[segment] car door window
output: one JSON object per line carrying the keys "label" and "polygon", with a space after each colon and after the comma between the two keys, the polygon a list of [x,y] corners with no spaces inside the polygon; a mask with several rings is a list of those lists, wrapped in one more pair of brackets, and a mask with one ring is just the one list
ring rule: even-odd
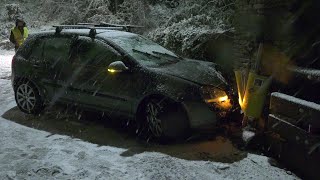
{"label": "car door window", "polygon": [[112,62],[116,61],[121,60],[121,56],[113,48],[99,40],[95,39],[92,39],[88,37],[79,37],[75,44],[73,45],[72,50],[70,61],[72,62],[73,71],[76,76],[75,79],[75,83],[73,83],[74,88],[79,89],[86,89],[86,91],[94,92],[102,86],[102,82],[109,77],[107,72],[107,68]]}
{"label": "car door window", "polygon": [[44,50],[43,57],[45,65],[46,63],[47,70],[51,73],[53,78],[57,80],[66,81],[71,74],[70,75],[71,65],[69,61],[71,47],[73,40],[73,38],[69,37],[49,37],[44,40]]}
{"label": "car door window", "polygon": [[92,40],[91,38],[85,37],[81,37],[74,46],[71,58],[71,62],[75,64],[87,66],[94,66],[95,68],[106,67],[110,64],[115,61],[121,60],[121,58],[120,54],[113,49],[113,48],[99,40]]}
{"label": "car door window", "polygon": [[56,37],[52,38],[49,38],[45,40],[44,55],[44,57],[45,61],[53,65],[57,64],[59,61],[63,61],[66,62],[69,60],[71,45],[73,40],[72,38],[62,37]]}
{"label": "car door window", "polygon": [[90,60],[90,65],[97,67],[105,67],[109,66],[112,62],[119,61],[121,60],[121,55],[118,53],[111,47],[103,42],[97,41],[97,44],[96,42],[95,47],[97,51],[92,60],[91,62]]}

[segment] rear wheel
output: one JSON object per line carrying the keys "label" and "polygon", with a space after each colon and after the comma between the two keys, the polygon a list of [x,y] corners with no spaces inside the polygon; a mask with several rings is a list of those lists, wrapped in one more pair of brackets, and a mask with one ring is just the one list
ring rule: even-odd
{"label": "rear wheel", "polygon": [[150,99],[144,103],[144,104],[138,124],[139,135],[145,138],[150,139],[150,138],[158,140],[180,140],[186,137],[189,131],[189,126],[188,117],[183,107],[179,104],[166,99]]}
{"label": "rear wheel", "polygon": [[34,84],[33,84],[29,81],[21,81],[20,83],[16,85],[15,92],[15,98],[18,108],[22,111],[29,114],[36,114],[40,113],[43,108],[43,101],[39,93],[39,91]]}

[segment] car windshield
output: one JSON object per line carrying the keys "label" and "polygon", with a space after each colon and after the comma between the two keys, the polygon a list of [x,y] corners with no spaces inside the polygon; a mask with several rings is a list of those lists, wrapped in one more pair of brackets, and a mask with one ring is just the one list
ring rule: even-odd
{"label": "car windshield", "polygon": [[155,67],[168,64],[172,64],[178,62],[181,58],[172,52],[159,45],[152,41],[140,36],[136,35],[131,35],[133,36],[121,36],[112,38],[112,41],[118,45],[126,51],[140,63],[141,65],[151,67]]}

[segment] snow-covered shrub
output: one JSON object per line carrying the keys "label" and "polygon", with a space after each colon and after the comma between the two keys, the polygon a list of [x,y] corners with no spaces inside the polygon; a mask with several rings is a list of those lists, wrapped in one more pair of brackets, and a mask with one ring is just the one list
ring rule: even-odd
{"label": "snow-covered shrub", "polygon": [[5,4],[5,1],[3,5],[4,6],[0,6],[0,41],[2,44],[8,42],[1,42],[4,40],[8,40],[9,38],[11,28],[15,25],[15,18],[22,15],[22,11],[20,5],[16,3]]}
{"label": "snow-covered shrub", "polygon": [[180,0],[147,0],[151,5],[162,4],[163,4],[170,8],[177,8],[175,7],[179,6],[180,2]]}
{"label": "snow-covered shrub", "polygon": [[19,4],[12,3],[14,4],[6,4],[5,6],[7,13],[8,20],[15,20],[16,17],[21,15],[21,10]]}
{"label": "snow-covered shrub", "polygon": [[[234,4],[233,0],[215,0],[211,1],[205,0],[184,0],[186,1],[181,1],[178,7],[174,9],[159,5],[161,8],[155,6],[153,9],[155,14],[159,14],[163,19],[158,20],[165,22],[157,28],[148,33],[148,37],[167,47],[186,55],[194,54],[195,51],[197,51],[201,44],[206,42],[216,35],[229,31],[233,31],[232,22],[232,17],[234,10],[233,8]],[[161,15],[166,14],[165,17]]]}
{"label": "snow-covered shrub", "polygon": [[72,0],[68,1],[60,0],[43,0],[42,3],[42,14],[44,14],[46,19],[50,21],[51,20],[56,20],[58,19],[63,22],[69,24],[74,24],[80,22],[87,22],[88,20],[95,21],[100,21],[108,19],[111,14],[112,14],[109,9],[110,5],[109,0]]}
{"label": "snow-covered shrub", "polygon": [[[9,14],[17,14],[14,12],[21,12],[27,21],[29,28],[37,28],[44,25],[49,26],[52,24],[75,24],[79,22],[93,22],[98,23],[102,21],[119,24],[128,24],[141,25],[145,27],[144,32],[150,38],[169,48],[187,55],[195,53],[202,44],[217,34],[232,30],[233,0],[120,0],[115,14],[110,11],[113,0],[48,0],[32,1],[13,0],[12,3],[19,3],[23,9],[10,12]],[[7,32],[0,32],[6,36]],[[12,6],[13,11],[15,6]]]}
{"label": "snow-covered shrub", "polygon": [[148,3],[147,3],[143,0],[126,0],[121,4],[120,4],[116,15],[123,21],[123,23],[139,25],[149,26],[149,19],[148,14],[150,11],[150,7]]}

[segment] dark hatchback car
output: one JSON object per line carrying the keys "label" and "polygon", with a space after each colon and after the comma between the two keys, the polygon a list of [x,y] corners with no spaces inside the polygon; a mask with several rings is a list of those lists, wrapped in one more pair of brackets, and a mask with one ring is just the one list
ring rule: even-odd
{"label": "dark hatchback car", "polygon": [[12,79],[16,102],[21,111],[32,114],[40,114],[46,105],[58,102],[71,104],[104,112],[111,117],[124,117],[135,121],[137,125],[137,134],[148,134],[156,138],[179,138],[185,136],[192,129],[204,128],[215,125],[221,116],[231,109],[232,104],[227,91],[227,82],[216,69],[216,65],[213,63],[182,58],[161,46],[139,35],[123,31],[104,29],[64,29],[60,27],[55,31],[51,31],[32,34],[14,56],[12,64]]}

